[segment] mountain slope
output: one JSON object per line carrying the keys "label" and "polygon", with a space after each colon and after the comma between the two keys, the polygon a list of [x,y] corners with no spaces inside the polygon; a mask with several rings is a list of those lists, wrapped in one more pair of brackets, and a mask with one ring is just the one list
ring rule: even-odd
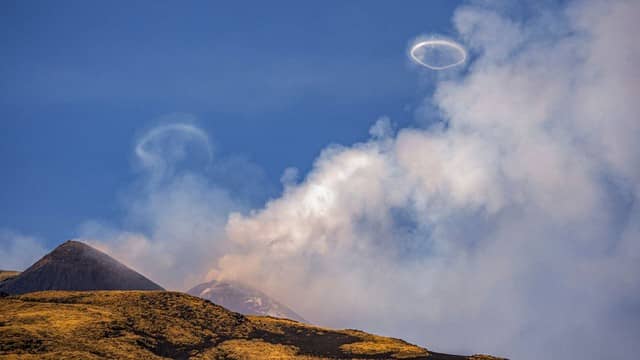
{"label": "mountain slope", "polygon": [[486,356],[468,357],[438,354],[396,339],[381,337],[354,330],[334,330],[316,327],[289,320],[268,317],[244,316],[227,310],[208,301],[180,293],[153,291],[112,291],[78,292],[48,291],[0,298],[0,356],[29,359],[97,359],[106,358],[129,359],[310,359],[332,358],[336,359],[424,359],[439,360],[494,359]]}
{"label": "mountain slope", "polygon": [[116,260],[86,244],[75,241],[67,241],[42,258],[26,270],[17,276],[0,283],[0,292],[5,292],[11,294],[19,294],[36,291],[49,290],[163,290],[161,287],[140,274],[127,267]]}
{"label": "mountain slope", "polygon": [[285,318],[302,322],[307,322],[302,317],[286,306],[280,303],[258,290],[236,282],[223,282],[214,280],[196,286],[189,290],[187,293],[213,302],[233,311],[248,315],[261,315]]}
{"label": "mountain slope", "polygon": [[15,277],[19,275],[21,273],[17,271],[4,270],[0,270],[0,283],[4,281],[6,281]]}

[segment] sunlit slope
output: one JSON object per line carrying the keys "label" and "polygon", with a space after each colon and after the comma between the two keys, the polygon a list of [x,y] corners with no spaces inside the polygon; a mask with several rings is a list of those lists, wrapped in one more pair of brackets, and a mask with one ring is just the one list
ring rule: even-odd
{"label": "sunlit slope", "polygon": [[399,359],[467,359],[463,357],[438,354],[429,354],[427,350],[399,340],[377,336],[354,330],[334,330],[315,327],[289,320],[255,316],[247,317],[227,310],[208,301],[177,292],[143,291],[107,291],[81,292],[50,291],[0,298],[0,357],[30,359],[94,359],[107,358],[130,359],[270,359],[318,359],[322,358]]}
{"label": "sunlit slope", "polygon": [[14,278],[20,274],[20,272],[16,271],[4,270],[0,270],[0,282],[10,279]]}

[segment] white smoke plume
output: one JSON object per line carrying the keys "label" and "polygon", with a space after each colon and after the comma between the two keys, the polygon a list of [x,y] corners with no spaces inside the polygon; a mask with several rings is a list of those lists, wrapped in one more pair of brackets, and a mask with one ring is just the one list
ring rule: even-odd
{"label": "white smoke plume", "polygon": [[[370,141],[350,146],[328,146],[302,181],[294,168],[284,171],[282,195],[249,212],[227,191],[204,176],[174,170],[174,162],[183,158],[184,141],[210,145],[205,133],[193,125],[172,125],[169,132],[151,130],[136,146],[137,157],[149,172],[162,174],[162,181],[148,181],[129,204],[129,222],[142,230],[123,232],[102,224],[85,224],[84,235],[167,287],[184,289],[209,276],[240,280],[275,296],[312,322],[325,326],[361,328],[382,334],[400,337],[441,351],[462,353],[485,352],[517,359],[561,358],[574,359],[628,359],[640,352],[640,219],[640,148],[636,142],[640,135],[640,69],[640,44],[635,37],[640,1],[577,1],[522,22],[484,4],[459,8],[453,20],[460,42],[469,48],[469,69],[437,78],[436,91],[424,101],[437,107],[442,126],[394,130],[389,119],[383,118],[372,127]],[[160,132],[166,141],[150,148],[148,141]]]}
{"label": "white smoke plume", "polygon": [[640,105],[637,100],[640,93],[640,44],[634,36],[640,14],[640,1],[590,1],[573,3],[554,16],[544,13],[537,19],[522,24],[486,7],[463,7],[456,12],[453,24],[476,58],[466,74],[440,81],[432,99],[443,115],[446,126],[429,129],[401,129],[395,137],[379,136],[381,124],[374,126],[372,140],[348,147],[327,147],[301,184],[287,187],[281,197],[248,214],[232,213],[226,226],[226,238],[234,247],[215,266],[221,277],[241,280],[262,288],[293,307],[311,321],[324,325],[362,328],[404,338],[451,352],[485,352],[521,359],[555,358],[622,359],[640,353],[640,280],[640,212],[638,208],[640,176]]}

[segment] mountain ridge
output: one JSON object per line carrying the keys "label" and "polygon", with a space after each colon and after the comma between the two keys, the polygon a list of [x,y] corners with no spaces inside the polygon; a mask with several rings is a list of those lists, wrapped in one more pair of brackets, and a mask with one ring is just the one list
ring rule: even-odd
{"label": "mountain ridge", "polygon": [[[104,253],[84,243],[70,240],[62,244],[21,273],[10,271],[0,272],[4,280],[0,282],[0,358],[49,359],[101,359],[106,358],[129,359],[297,359],[305,360],[334,359],[493,360],[500,359],[485,355],[463,356],[437,353],[401,340],[375,335],[352,329],[338,330],[320,327],[289,319],[299,315],[257,290],[236,283],[210,282],[193,287],[202,294],[223,294],[222,301],[247,299],[261,311],[279,310],[274,315],[285,317],[246,315],[231,311],[209,300],[178,292],[165,291],[158,285]],[[279,313],[285,309],[295,315]]]}
{"label": "mountain ridge", "polygon": [[68,240],[57,247],[18,275],[0,283],[0,292],[12,294],[20,294],[37,291],[50,290],[164,290],[162,287],[106,254],[82,242],[72,240]]}
{"label": "mountain ridge", "polygon": [[439,360],[495,360],[499,358],[484,355],[462,356],[437,353],[401,340],[370,334],[357,330],[336,330],[309,325],[290,320],[258,316],[246,316],[232,312],[209,301],[178,292],[154,291],[45,291],[0,298],[0,357],[51,359],[98,359],[107,358],[130,359],[291,359],[315,360],[320,359],[388,359]]}
{"label": "mountain ridge", "polygon": [[187,291],[188,294],[209,300],[230,310],[241,313],[245,315],[258,315],[271,316],[289,319],[302,322],[308,322],[304,318],[288,307],[272,298],[261,291],[244,284],[234,281],[227,281],[211,280],[211,281],[199,284]]}

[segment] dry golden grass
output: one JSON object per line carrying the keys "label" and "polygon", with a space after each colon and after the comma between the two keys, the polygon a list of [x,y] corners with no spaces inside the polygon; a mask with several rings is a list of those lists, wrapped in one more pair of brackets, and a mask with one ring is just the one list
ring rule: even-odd
{"label": "dry golden grass", "polygon": [[[378,359],[440,359],[437,354],[430,354],[424,349],[400,340],[373,335],[354,330],[335,330],[313,326],[289,320],[255,316],[245,317],[204,300],[177,292],[149,291],[112,291],[78,292],[49,291],[0,298],[0,358],[5,359],[216,359],[347,359],[355,358]],[[461,356],[446,359],[467,359]]]}
{"label": "dry golden grass", "polygon": [[369,334],[358,331],[348,330],[347,332],[358,336],[361,340],[357,342],[342,345],[341,349],[346,352],[359,355],[387,355],[395,359],[409,359],[429,355],[428,351],[422,348],[405,342],[401,340]]}
{"label": "dry golden grass", "polygon": [[17,271],[12,271],[0,270],[0,282],[17,276],[21,273]]}
{"label": "dry golden grass", "polygon": [[36,354],[61,358],[73,358],[76,351],[82,357],[137,359],[186,358],[231,337],[247,337],[251,327],[243,317],[200,299],[177,293],[165,292],[112,291],[98,292],[56,292],[35,293],[2,299],[2,307],[0,313],[0,354]]}

